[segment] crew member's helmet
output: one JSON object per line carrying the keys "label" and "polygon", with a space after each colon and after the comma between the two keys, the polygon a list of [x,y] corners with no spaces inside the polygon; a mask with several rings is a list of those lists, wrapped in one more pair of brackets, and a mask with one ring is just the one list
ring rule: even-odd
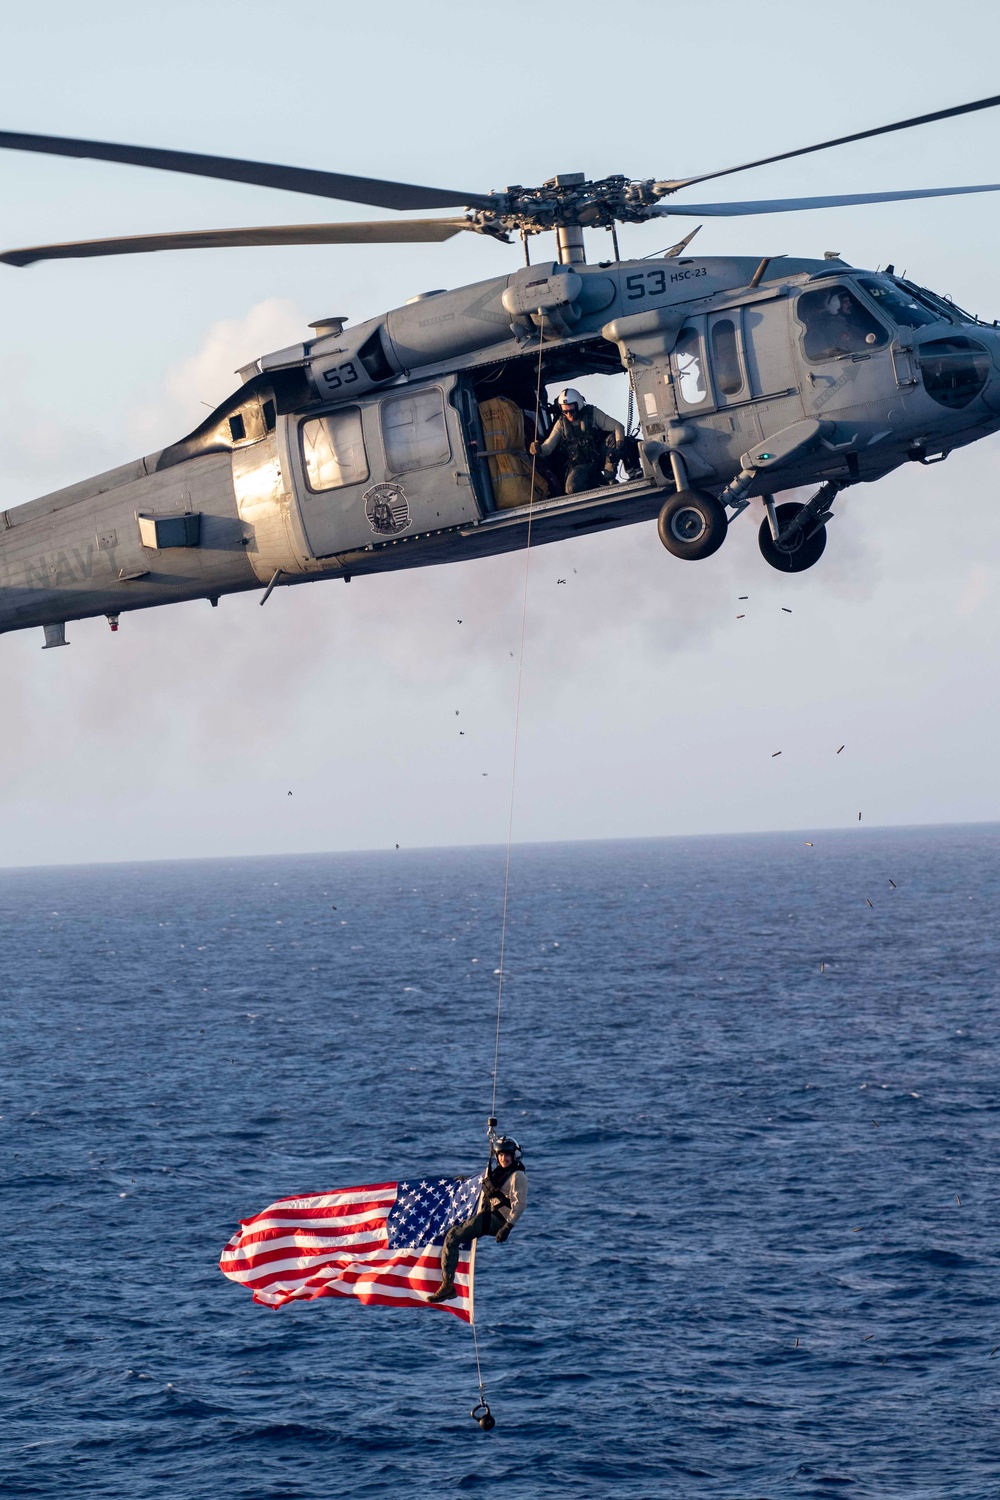
{"label": "crew member's helmet", "polygon": [[574,388],[566,388],[559,393],[556,404],[561,408],[564,406],[573,406],[578,411],[582,410],[585,404],[584,398],[580,392]]}
{"label": "crew member's helmet", "polygon": [[516,1141],[512,1138],[505,1136],[497,1141],[495,1149],[498,1156],[501,1152],[508,1153],[519,1158],[521,1149]]}

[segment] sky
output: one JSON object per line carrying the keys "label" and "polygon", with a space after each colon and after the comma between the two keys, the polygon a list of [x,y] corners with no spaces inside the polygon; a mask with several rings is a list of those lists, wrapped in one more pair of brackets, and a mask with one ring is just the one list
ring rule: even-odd
{"label": "sky", "polygon": [[[169,146],[481,191],[573,170],[645,178],[692,174],[994,93],[1000,9],[971,0],[948,11],[948,48],[940,47],[941,6],[841,3],[835,13],[780,0],[542,7],[526,3],[205,3],[16,6],[0,0],[5,42],[2,128]],[[741,517],[720,553],[698,564],[670,558],[650,524],[535,550],[530,557],[513,838],[528,841],[856,826],[996,820],[1000,437],[989,438],[928,469],[914,464],[840,499],[822,563],[788,579],[767,567],[757,550],[758,509]],[[0,866],[502,842],[507,836],[525,555],[514,556],[276,591],[263,610],[256,594],[124,615],[114,637],[102,618],[69,626],[70,649],[40,655],[41,631],[0,636]],[[359,322],[429,287],[457,286],[515,268],[520,249],[464,235],[443,245],[216,250],[0,269],[0,508],[7,508],[175,441],[237,385],[236,366],[306,335],[308,322],[337,313]],[[120,166],[0,151],[0,241],[4,246],[163,230],[379,216],[355,205]],[[1000,317],[1000,194],[708,223],[697,242],[703,254],[841,254],[856,266],[894,265],[987,318]],[[713,182],[707,199],[801,195],[1000,181],[1000,109]],[[682,220],[621,229],[622,256],[653,254],[693,226]],[[590,235],[591,260],[609,253],[605,234]]]}

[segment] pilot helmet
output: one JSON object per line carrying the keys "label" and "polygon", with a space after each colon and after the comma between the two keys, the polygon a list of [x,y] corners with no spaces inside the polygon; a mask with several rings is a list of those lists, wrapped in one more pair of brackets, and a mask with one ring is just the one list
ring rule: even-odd
{"label": "pilot helmet", "polygon": [[503,1136],[496,1142],[495,1149],[498,1156],[502,1152],[510,1154],[515,1157],[520,1156],[520,1148],[517,1142],[512,1138],[507,1136]]}
{"label": "pilot helmet", "polygon": [[578,411],[586,404],[583,397],[579,391],[574,388],[565,388],[559,394],[557,398],[557,406],[575,406]]}

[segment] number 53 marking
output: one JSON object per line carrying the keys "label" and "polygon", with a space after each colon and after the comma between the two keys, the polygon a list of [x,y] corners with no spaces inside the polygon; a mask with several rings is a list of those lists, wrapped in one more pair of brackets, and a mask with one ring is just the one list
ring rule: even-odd
{"label": "number 53 marking", "polygon": [[323,373],[323,380],[331,390],[353,383],[358,379],[357,370],[352,360],[334,368],[330,368]]}
{"label": "number 53 marking", "polygon": [[637,300],[646,296],[654,296],[663,294],[667,286],[666,272],[658,267],[648,271],[632,273],[626,277],[626,286],[627,300]]}

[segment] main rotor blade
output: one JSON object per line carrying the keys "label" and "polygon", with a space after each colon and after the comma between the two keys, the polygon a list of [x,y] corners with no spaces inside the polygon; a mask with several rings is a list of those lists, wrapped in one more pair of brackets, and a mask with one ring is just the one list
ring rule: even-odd
{"label": "main rotor blade", "polygon": [[475,226],[465,219],[428,219],[424,220],[377,221],[348,223],[277,226],[157,234],[30,247],[0,253],[0,262],[16,266],[24,266],[43,260],[98,257],[166,250],[253,246],[443,242],[464,229],[474,230]]}
{"label": "main rotor blade", "polygon": [[672,181],[662,184],[666,191],[671,192],[706,181],[845,144],[994,107],[1000,104],[1000,95],[998,95],[911,118],[890,124],[850,134],[806,147],[788,151],[726,169]]}
{"label": "main rotor blade", "polygon": [[857,205],[1000,191],[1000,184],[920,190],[908,190],[878,193],[840,195],[704,204],[674,203],[659,205],[652,211],[659,216],[693,216],[730,217]]}
{"label": "main rotor blade", "polygon": [[0,132],[0,148],[79,158],[103,160],[256,185],[399,210],[489,206],[491,199],[482,195],[289,166],[155,148],[24,133]]}

